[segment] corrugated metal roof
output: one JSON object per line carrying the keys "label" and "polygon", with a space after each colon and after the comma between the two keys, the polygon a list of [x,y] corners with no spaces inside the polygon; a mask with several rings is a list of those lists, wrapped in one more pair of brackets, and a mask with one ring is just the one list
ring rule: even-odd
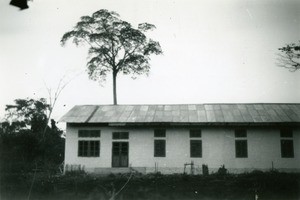
{"label": "corrugated metal roof", "polygon": [[200,104],[178,105],[79,105],[74,107],[60,119],[61,122],[78,123],[159,123],[163,122],[178,123],[270,123],[293,122],[300,122],[300,104],[261,104]]}

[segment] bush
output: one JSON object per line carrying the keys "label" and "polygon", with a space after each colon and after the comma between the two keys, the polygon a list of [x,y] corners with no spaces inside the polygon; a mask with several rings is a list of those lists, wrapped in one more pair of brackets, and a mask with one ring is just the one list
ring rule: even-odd
{"label": "bush", "polygon": [[225,165],[222,165],[218,170],[217,174],[220,175],[226,175],[227,173],[227,168],[226,170]]}
{"label": "bush", "polygon": [[[190,175],[176,174],[172,175],[152,174],[143,175],[137,174],[132,175],[129,182],[116,199],[121,198],[124,200],[141,199],[172,199],[177,200],[184,199],[188,200],[193,199],[210,199],[214,200],[221,199],[254,199],[254,195],[257,193],[261,199],[299,199],[300,174],[288,173],[253,171],[255,172],[235,175],[229,174],[222,176],[215,174],[205,176],[199,175]],[[130,176],[130,174],[113,174],[105,176],[97,176],[84,173],[70,172],[65,175],[59,176],[50,176],[45,173],[37,173],[33,187],[32,193],[33,199],[49,200],[50,199],[64,199],[68,198],[77,199],[90,199],[88,198],[109,199],[114,188],[116,192],[122,188]],[[2,180],[8,181],[1,185],[1,194],[3,199],[12,199],[14,198],[3,198],[10,196],[18,194],[23,197],[22,199],[26,198],[28,194],[28,190],[33,179],[33,172],[23,176],[8,175]]]}

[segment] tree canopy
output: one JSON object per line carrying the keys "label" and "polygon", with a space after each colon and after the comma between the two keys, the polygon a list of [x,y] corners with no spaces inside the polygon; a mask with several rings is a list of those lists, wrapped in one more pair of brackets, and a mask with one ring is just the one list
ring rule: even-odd
{"label": "tree canopy", "polygon": [[284,67],[290,70],[291,71],[296,71],[300,69],[300,41],[298,41],[298,44],[294,43],[289,44],[279,49],[281,52],[279,55],[278,61],[279,61],[278,65],[282,67]]}
{"label": "tree canopy", "polygon": [[4,171],[21,172],[33,170],[37,165],[45,170],[58,170],[60,165],[64,159],[64,138],[62,138],[63,131],[56,127],[56,122],[52,119],[50,128],[47,124],[47,114],[50,108],[45,99],[41,98],[42,99],[16,99],[14,105],[6,105],[6,121],[2,122],[0,129],[0,173]]}
{"label": "tree canopy", "polygon": [[148,73],[150,69],[150,55],[154,54],[158,55],[163,53],[162,52],[159,42],[149,39],[144,33],[155,28],[154,25],[147,23],[142,23],[138,25],[138,28],[133,28],[131,24],[125,21],[121,20],[116,12],[101,9],[90,16],[82,16],[79,21],[72,30],[64,34],[61,40],[61,44],[64,45],[68,40],[72,40],[76,45],[85,44],[89,45],[87,68],[87,71],[90,79],[100,81],[105,81],[108,73],[112,73],[113,81],[113,86],[114,104],[117,104],[116,87],[116,78],[118,73],[130,74],[134,77],[141,74]]}
{"label": "tree canopy", "polygon": [[30,127],[31,131],[37,132],[41,131],[46,125],[47,127],[47,111],[48,113],[50,106],[46,103],[46,99],[43,98],[35,100],[36,99],[16,99],[14,105],[6,105],[6,119],[11,122],[10,128],[12,128],[12,131],[18,131],[18,130],[23,128]]}

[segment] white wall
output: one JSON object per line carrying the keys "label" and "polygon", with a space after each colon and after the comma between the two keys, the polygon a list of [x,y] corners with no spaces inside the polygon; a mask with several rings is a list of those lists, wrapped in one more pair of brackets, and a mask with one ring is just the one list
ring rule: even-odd
{"label": "white wall", "polygon": [[129,132],[129,140],[124,140],[129,142],[129,165],[133,167],[145,167],[146,171],[150,172],[154,171],[155,162],[157,163],[159,171],[166,173],[170,173],[175,172],[182,173],[184,164],[194,161],[196,169],[200,173],[202,164],[207,164],[210,169],[210,172],[215,171],[223,164],[232,172],[250,171],[255,169],[268,170],[272,168],[272,162],[275,169],[287,171],[300,171],[300,130],[294,130],[294,158],[281,158],[280,141],[280,133],[278,129],[262,128],[247,128],[248,154],[248,158],[235,158],[235,143],[234,128],[201,128],[202,132],[202,158],[190,158],[190,146],[189,129],[185,128],[166,128],[166,157],[154,157],[154,128],[131,128],[109,127],[85,127],[81,129],[101,129],[101,138],[89,138],[86,140],[100,140],[100,157],[78,157],[78,127],[67,126],[65,160],[65,164],[74,165],[84,165],[87,171],[92,171],[96,168],[111,168],[112,146],[112,132],[117,131],[125,131]]}

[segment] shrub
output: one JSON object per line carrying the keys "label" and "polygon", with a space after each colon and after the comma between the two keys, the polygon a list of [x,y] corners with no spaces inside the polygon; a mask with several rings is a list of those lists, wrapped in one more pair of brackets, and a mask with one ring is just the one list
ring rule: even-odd
{"label": "shrub", "polygon": [[226,170],[225,165],[222,165],[218,170],[217,174],[220,175],[226,175],[227,173],[227,168]]}

